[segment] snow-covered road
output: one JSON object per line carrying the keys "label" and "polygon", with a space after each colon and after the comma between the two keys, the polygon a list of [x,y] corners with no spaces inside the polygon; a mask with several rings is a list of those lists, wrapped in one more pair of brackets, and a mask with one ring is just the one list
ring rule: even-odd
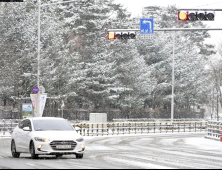
{"label": "snow-covered road", "polygon": [[75,159],[75,156],[64,156],[60,159],[56,159],[52,156],[41,157],[36,160],[30,159],[30,154],[22,154],[20,159],[13,159],[10,154],[10,139],[0,139],[0,168],[74,168],[81,168],[90,169],[94,168],[99,169],[114,168],[119,168],[123,169],[128,168],[142,168],[146,169],[153,168],[157,169],[162,168],[179,168],[216,169],[220,169],[222,166],[222,144],[221,142],[204,138],[205,133],[176,133],[174,134],[158,134],[138,135],[104,136],[84,137],[86,142],[86,151],[83,160]]}

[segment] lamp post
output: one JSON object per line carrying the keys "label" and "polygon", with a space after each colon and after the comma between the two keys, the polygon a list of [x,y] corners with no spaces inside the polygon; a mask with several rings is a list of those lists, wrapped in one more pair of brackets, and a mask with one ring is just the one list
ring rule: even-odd
{"label": "lamp post", "polygon": [[[40,24],[41,26],[40,20],[40,16],[41,4],[41,0],[39,0],[38,3],[39,3],[38,8],[38,50],[37,65],[37,84],[38,88],[40,86],[39,79],[40,72],[39,68],[40,54]],[[40,96],[40,92],[38,92],[37,97],[37,115],[40,115],[41,109],[41,104],[40,106],[41,101],[39,100],[41,100]]]}
{"label": "lamp post", "polygon": [[[62,2],[47,4],[41,5],[41,0],[38,0],[38,50],[37,65],[37,86],[40,87],[40,83],[39,79],[40,73],[40,51],[41,49],[40,44],[41,44],[40,37],[41,33],[40,29],[41,25],[41,19],[40,21],[41,12],[40,14],[41,7],[46,6],[54,5],[58,4],[62,4],[74,2],[78,1],[80,0],[75,0]],[[41,104],[40,92],[38,92],[37,97],[37,115],[40,115],[41,111],[41,106],[40,102]]]}

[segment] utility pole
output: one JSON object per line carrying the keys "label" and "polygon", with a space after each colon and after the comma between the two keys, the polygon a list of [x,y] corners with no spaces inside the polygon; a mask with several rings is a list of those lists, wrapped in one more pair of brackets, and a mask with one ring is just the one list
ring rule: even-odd
{"label": "utility pole", "polygon": [[[69,3],[78,1],[80,0],[75,0],[60,2],[56,3],[46,4],[41,5],[41,0],[38,0],[38,49],[37,66],[37,87],[40,88],[40,78],[39,80],[40,72],[40,58],[41,42],[40,38],[41,34],[41,19],[40,21],[41,13],[41,7],[54,5],[61,4]],[[41,114],[41,103],[40,92],[38,92],[37,97],[37,115],[40,116]]]}

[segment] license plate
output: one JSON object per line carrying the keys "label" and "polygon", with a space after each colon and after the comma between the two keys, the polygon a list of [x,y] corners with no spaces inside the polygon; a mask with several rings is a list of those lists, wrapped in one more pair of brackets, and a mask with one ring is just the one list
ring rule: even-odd
{"label": "license plate", "polygon": [[59,149],[71,149],[71,145],[57,145],[56,148]]}

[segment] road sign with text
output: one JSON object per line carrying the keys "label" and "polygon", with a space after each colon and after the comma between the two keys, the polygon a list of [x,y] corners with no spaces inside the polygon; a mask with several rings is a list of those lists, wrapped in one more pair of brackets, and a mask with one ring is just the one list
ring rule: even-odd
{"label": "road sign with text", "polygon": [[154,31],[153,27],[154,27],[153,23],[153,19],[140,19],[140,34],[154,34]]}

